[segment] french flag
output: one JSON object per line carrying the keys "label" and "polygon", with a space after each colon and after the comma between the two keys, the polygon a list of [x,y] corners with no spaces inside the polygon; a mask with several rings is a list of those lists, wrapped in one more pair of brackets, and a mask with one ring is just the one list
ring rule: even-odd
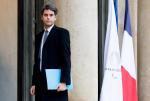
{"label": "french flag", "polygon": [[138,101],[137,92],[137,85],[136,85],[137,83],[136,78],[137,80],[136,75],[136,70],[134,58],[133,40],[132,36],[134,35],[131,32],[131,27],[129,11],[129,7],[128,0],[126,0],[125,3],[126,4],[125,8],[125,12],[124,29],[124,33],[122,46],[121,61],[121,67],[122,79],[123,95],[123,101]]}

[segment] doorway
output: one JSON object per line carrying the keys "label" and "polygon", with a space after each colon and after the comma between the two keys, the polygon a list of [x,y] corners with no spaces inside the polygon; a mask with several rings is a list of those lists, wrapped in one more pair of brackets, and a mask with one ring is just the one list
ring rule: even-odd
{"label": "doorway", "polygon": [[33,101],[33,98],[30,96],[29,91],[31,84],[32,74],[32,70],[34,62],[33,53],[34,55],[34,45],[35,33],[37,33],[42,27],[42,25],[38,23],[40,19],[39,12],[44,2],[43,0],[18,0],[18,59],[17,64],[18,62],[17,81],[17,93],[18,96],[17,100],[20,101]]}

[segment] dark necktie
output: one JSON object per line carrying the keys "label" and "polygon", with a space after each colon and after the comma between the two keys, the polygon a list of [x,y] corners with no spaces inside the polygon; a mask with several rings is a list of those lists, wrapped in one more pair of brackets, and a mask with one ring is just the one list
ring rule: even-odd
{"label": "dark necktie", "polygon": [[42,55],[43,47],[45,43],[48,36],[48,33],[50,33],[46,30],[43,35],[43,36],[40,49],[40,71],[42,68]]}
{"label": "dark necktie", "polygon": [[44,32],[43,41],[43,46],[47,38],[49,32],[47,30]]}

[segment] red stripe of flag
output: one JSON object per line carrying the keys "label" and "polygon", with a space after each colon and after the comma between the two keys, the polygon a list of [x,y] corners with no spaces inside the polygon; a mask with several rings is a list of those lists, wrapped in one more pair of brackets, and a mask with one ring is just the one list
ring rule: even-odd
{"label": "red stripe of flag", "polygon": [[123,90],[123,101],[138,101],[138,100],[137,97],[138,99],[136,92],[136,80],[130,75],[128,71],[127,72],[123,66],[122,66],[121,70],[122,74],[122,78]]}

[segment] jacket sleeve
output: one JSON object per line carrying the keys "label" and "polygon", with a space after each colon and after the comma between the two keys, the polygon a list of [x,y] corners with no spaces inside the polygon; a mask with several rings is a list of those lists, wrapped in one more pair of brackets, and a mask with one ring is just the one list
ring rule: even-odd
{"label": "jacket sleeve", "polygon": [[32,85],[36,85],[36,73],[37,75],[36,66],[34,63],[33,70],[32,81]]}
{"label": "jacket sleeve", "polygon": [[[34,63],[33,70],[32,81],[32,85],[36,85],[37,81],[37,76],[38,70],[36,69],[38,69],[37,65],[38,67],[37,62],[38,55],[37,50],[37,38],[35,38],[35,45],[34,58]],[[36,35],[36,37],[37,37],[37,36]]]}
{"label": "jacket sleeve", "polygon": [[63,33],[61,35],[61,47],[62,45],[61,49],[63,58],[63,62],[64,64],[61,71],[61,78],[60,82],[66,83],[66,85],[70,85],[71,81],[70,77],[71,78],[70,76],[71,72],[71,57],[70,42],[70,38],[69,31],[67,30],[63,30]]}

